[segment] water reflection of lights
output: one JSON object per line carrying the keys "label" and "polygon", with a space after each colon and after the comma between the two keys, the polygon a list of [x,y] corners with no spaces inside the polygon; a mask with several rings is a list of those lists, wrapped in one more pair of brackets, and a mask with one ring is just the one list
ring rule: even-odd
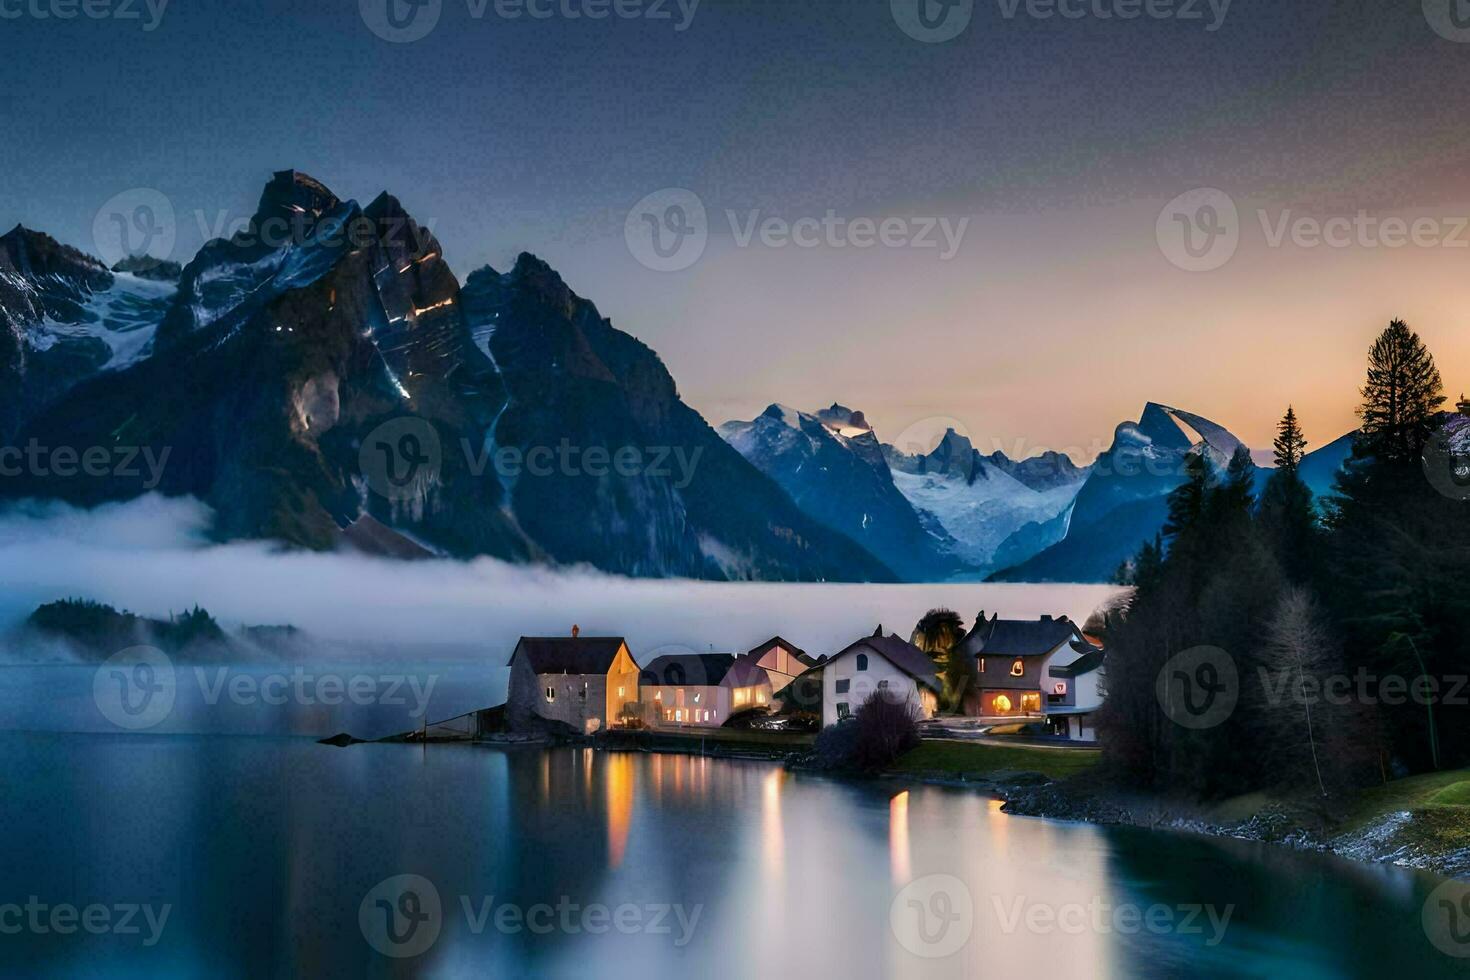
{"label": "water reflection of lights", "polygon": [[784,868],[784,841],[781,817],[781,794],[784,769],[774,769],[764,779],[762,801],[762,833],[764,866],[767,872],[774,875],[780,875]]}
{"label": "water reflection of lights", "polygon": [[909,809],[910,795],[909,791],[903,791],[890,799],[890,848],[893,882],[900,886],[908,882],[912,875],[909,821]]}

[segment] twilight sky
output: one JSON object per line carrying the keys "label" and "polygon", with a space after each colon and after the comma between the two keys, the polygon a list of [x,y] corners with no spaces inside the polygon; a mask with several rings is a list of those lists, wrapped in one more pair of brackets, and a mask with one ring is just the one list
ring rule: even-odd
{"label": "twilight sky", "polygon": [[[865,411],[886,440],[952,418],[982,446],[1024,455],[1054,447],[1089,458],[1150,399],[1211,416],[1258,446],[1291,400],[1318,446],[1349,430],[1367,344],[1392,316],[1405,317],[1433,349],[1452,395],[1470,386],[1470,144],[1464,141],[1470,36],[1441,14],[1452,0],[1300,2],[1216,0],[1061,0],[1078,18],[1031,16],[1025,0],[975,0],[970,26],[948,43],[922,43],[903,32],[888,0],[702,0],[593,0],[529,0],[554,16],[506,18],[477,0],[433,0],[439,22],[411,44],[382,40],[384,0],[171,0],[155,20],[147,0],[85,0],[91,10],[138,11],[139,19],[48,16],[83,0],[0,0],[1,226],[22,222],[94,253],[93,219],[113,195],[150,187],[170,201],[181,262],[215,229],[248,216],[270,171],[295,166],[364,203],[387,188],[437,234],[461,277],[486,262],[504,269],[521,249],[541,254],[613,321],[660,351],[688,401],[715,424],[781,402],[809,409],[837,400]],[[688,268],[659,272],[639,262],[624,230],[633,205],[666,187],[692,190],[706,210],[707,248]],[[1221,226],[1238,248],[1193,259],[1179,249],[1176,211],[1199,232]],[[825,219],[810,248],[775,230],[746,237],[751,221]],[[1239,217],[1222,213],[1218,196],[1160,212],[1197,187],[1223,190]],[[1099,17],[1100,13],[1187,8],[1199,19]],[[888,243],[861,249],[863,221],[891,228]],[[660,17],[568,18],[565,11],[650,11]],[[1328,245],[1304,223],[1347,217]]]}

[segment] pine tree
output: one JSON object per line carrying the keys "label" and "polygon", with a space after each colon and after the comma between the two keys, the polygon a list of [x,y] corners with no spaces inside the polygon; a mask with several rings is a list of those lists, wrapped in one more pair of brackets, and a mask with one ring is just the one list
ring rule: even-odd
{"label": "pine tree", "polygon": [[1367,381],[1362,391],[1363,403],[1358,413],[1362,421],[1362,443],[1366,454],[1397,462],[1417,461],[1433,428],[1436,414],[1445,401],[1441,378],[1433,358],[1420,338],[1401,320],[1394,320],[1370,347]]}
{"label": "pine tree", "polygon": [[1280,423],[1274,445],[1277,468],[1268,481],[1261,499],[1260,521],[1265,541],[1290,581],[1300,584],[1311,580],[1315,576],[1321,534],[1312,492],[1301,478],[1299,468],[1308,443],[1299,425],[1293,408],[1289,407]]}
{"label": "pine tree", "polygon": [[1305,454],[1308,443],[1299,425],[1293,406],[1289,406],[1285,415],[1278,425],[1278,433],[1273,443],[1275,464],[1278,470],[1296,473]]}

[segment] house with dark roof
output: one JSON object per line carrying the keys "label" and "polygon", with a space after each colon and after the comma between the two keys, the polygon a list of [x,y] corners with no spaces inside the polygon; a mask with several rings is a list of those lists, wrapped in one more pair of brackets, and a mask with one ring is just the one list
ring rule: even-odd
{"label": "house with dark roof", "polygon": [[640,673],[640,688],[644,718],[654,725],[665,727],[718,727],[726,723],[732,715],[753,708],[769,707],[772,699],[771,682],[765,671],[744,656],[738,658],[728,653],[694,654],[667,654],[651,661]]}
{"label": "house with dark roof", "polygon": [[1084,644],[1090,649],[1079,628],[1067,617],[1043,616],[1036,620],[1004,620],[997,615],[987,619],[983,610],[977,618],[975,626],[958,646],[958,653],[975,659],[978,679],[976,691],[964,697],[965,713],[981,717],[1009,719],[1042,719],[1047,692],[1056,689],[1047,672],[1054,662],[1068,663],[1081,655],[1072,644]]}
{"label": "house with dark roof", "polygon": [[639,704],[639,669],[622,637],[581,637],[579,628],[574,626],[570,637],[521,637],[509,662],[511,672],[507,705],[508,722],[514,730],[529,727],[533,716],[570,725],[578,731],[588,733],[626,723],[629,715],[626,706]]}
{"label": "house with dark roof", "polygon": [[773,692],[780,692],[797,677],[816,664],[816,660],[788,641],[778,635],[751,650],[743,657],[767,673]]}
{"label": "house with dark roof", "polygon": [[822,689],[822,725],[829,726],[854,715],[868,698],[880,691],[893,698],[906,700],[913,704],[921,718],[932,718],[938,710],[938,698],[942,688],[933,662],[928,655],[897,635],[884,635],[880,625],[876,633],[855,642],[821,663]]}

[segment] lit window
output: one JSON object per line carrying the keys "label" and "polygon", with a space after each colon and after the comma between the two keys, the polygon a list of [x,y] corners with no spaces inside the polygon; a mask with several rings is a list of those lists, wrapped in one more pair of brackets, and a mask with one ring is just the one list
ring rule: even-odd
{"label": "lit window", "polygon": [[757,703],[762,704],[766,703],[766,697],[764,691],[757,691]]}
{"label": "lit window", "polygon": [[836,694],[845,694],[850,692],[850,679],[838,679],[836,682]]}
{"label": "lit window", "polygon": [[656,691],[654,697],[655,701],[662,701],[663,697],[662,690]]}
{"label": "lit window", "polygon": [[1024,676],[1025,668],[1023,660],[1017,659],[1013,664],[1011,671],[1011,676],[1018,677]]}
{"label": "lit window", "polygon": [[978,663],[979,665],[979,673],[984,674],[986,668],[985,666],[986,662],[984,658],[980,658]]}
{"label": "lit window", "polygon": [[625,687],[621,686],[618,689],[618,694],[619,698],[625,697]]}
{"label": "lit window", "polygon": [[848,703],[844,702],[837,703],[837,716],[840,721],[850,717],[850,707]]}
{"label": "lit window", "polygon": [[856,658],[856,669],[859,671],[866,671],[868,668],[868,657],[864,654],[858,654]]}
{"label": "lit window", "polygon": [[693,697],[693,701],[695,704],[699,704],[701,700],[702,695],[700,693],[696,693]]}
{"label": "lit window", "polygon": [[548,686],[545,690],[545,700],[550,703],[555,701],[555,690],[554,686]]}
{"label": "lit window", "polygon": [[1012,709],[1012,703],[1008,697],[1004,695],[999,695],[994,700],[993,704],[995,712],[1002,713],[1009,713]]}

